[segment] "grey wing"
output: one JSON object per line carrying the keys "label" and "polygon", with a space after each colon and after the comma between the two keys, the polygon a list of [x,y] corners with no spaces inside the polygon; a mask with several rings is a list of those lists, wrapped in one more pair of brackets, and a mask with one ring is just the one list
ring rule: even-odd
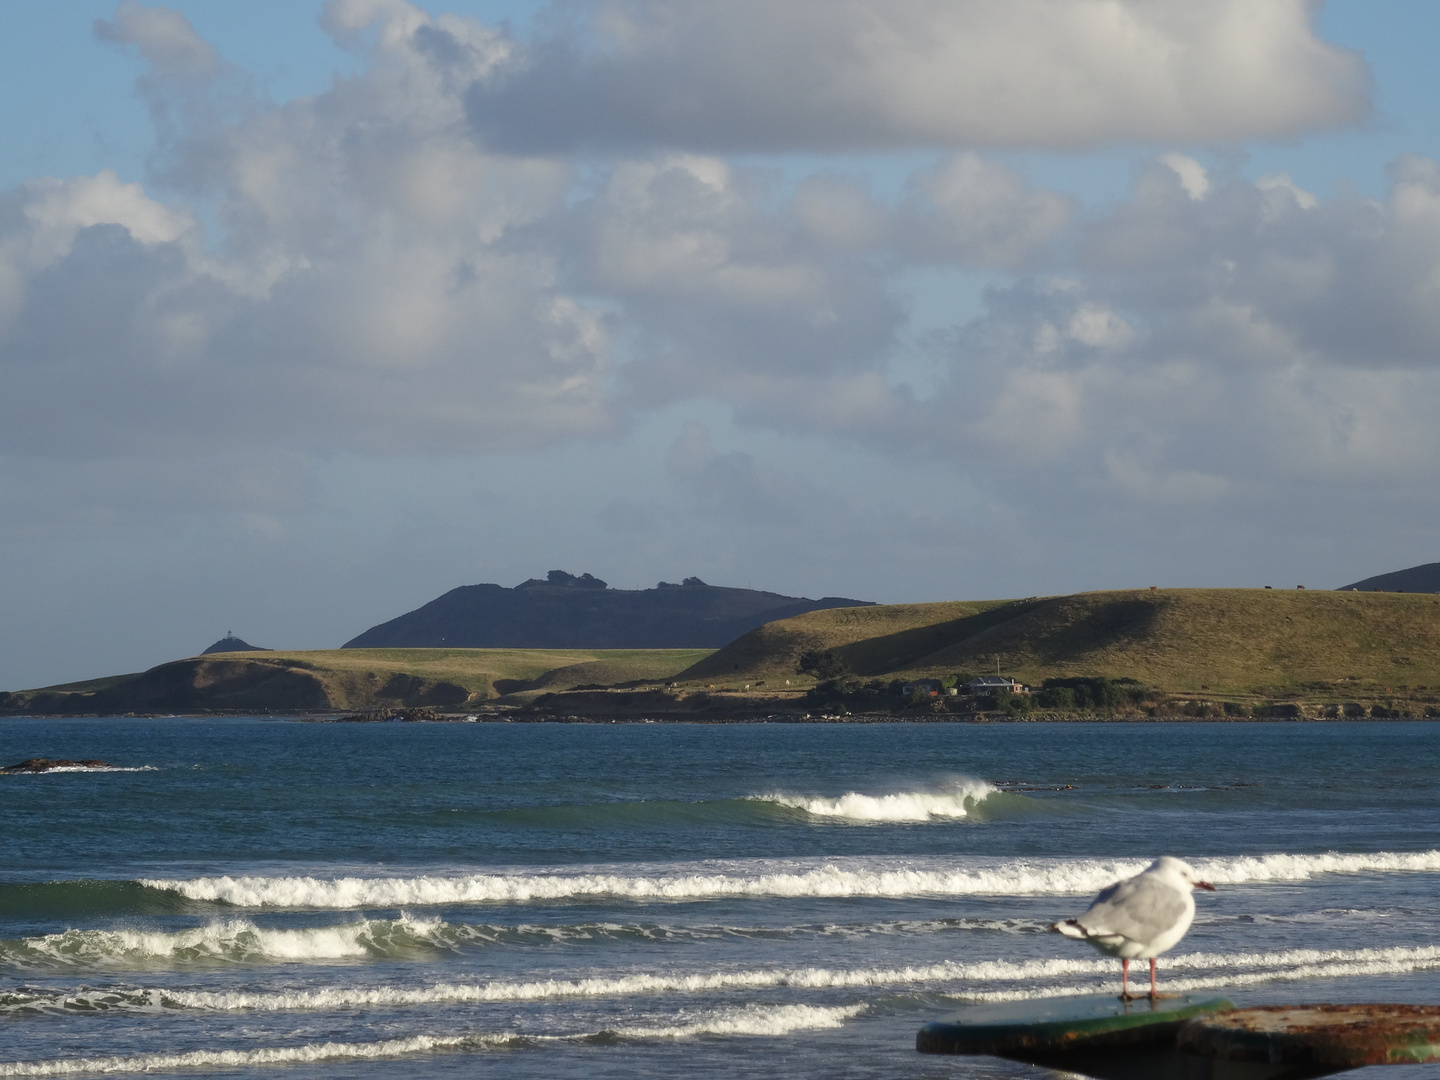
{"label": "grey wing", "polygon": [[1122,887],[1129,883],[1132,879],[1125,879],[1116,882],[1107,887],[1100,892],[1091,906],[1092,911],[1097,906],[1106,902],[1112,899]]}
{"label": "grey wing", "polygon": [[1186,913],[1185,895],[1173,887],[1162,883],[1152,876],[1140,875],[1105,889],[1090,908],[1076,920],[1090,934],[1096,936],[1117,934],[1136,941],[1150,941],[1172,928]]}

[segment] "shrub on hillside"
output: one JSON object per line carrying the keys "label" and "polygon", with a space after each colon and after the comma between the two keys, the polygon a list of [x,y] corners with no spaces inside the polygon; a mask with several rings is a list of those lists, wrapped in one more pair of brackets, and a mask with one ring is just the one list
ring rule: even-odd
{"label": "shrub on hillside", "polygon": [[1047,708],[1104,711],[1113,711],[1126,705],[1140,704],[1151,698],[1151,692],[1136,680],[1128,678],[1112,679],[1104,677],[1047,678],[1036,696],[1040,705]]}
{"label": "shrub on hillside", "polygon": [[797,667],[802,674],[809,674],[820,680],[834,680],[843,678],[850,673],[849,667],[840,655],[833,650],[820,650],[810,649],[800,655]]}

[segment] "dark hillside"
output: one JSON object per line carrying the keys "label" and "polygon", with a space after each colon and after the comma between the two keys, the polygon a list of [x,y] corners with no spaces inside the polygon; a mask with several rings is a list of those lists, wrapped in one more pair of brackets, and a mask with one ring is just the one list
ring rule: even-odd
{"label": "dark hillside", "polygon": [[413,611],[372,628],[346,643],[344,648],[468,648],[605,649],[716,648],[761,625],[820,609],[863,607],[869,602],[835,597],[812,600],[753,590],[710,586],[693,577],[678,585],[663,583],[650,590],[614,590],[587,574],[579,578],[553,570],[547,580],[532,579],[512,589],[487,583],[457,588]]}
{"label": "dark hillside", "polygon": [[217,641],[199,654],[203,656],[229,652],[266,652],[270,650],[252,645],[228,632],[225,637]]}
{"label": "dark hillside", "polygon": [[1342,587],[1343,591],[1419,592],[1430,593],[1440,592],[1440,563],[1430,563],[1371,577]]}

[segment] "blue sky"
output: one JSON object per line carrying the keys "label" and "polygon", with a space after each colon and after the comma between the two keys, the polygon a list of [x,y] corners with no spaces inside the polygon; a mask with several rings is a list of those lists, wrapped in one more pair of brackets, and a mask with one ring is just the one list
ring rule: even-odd
{"label": "blue sky", "polygon": [[329,648],[458,584],[519,581],[558,567],[632,588],[697,575],[712,583],[889,601],[1015,596],[1154,584],[1327,586],[1435,559],[1440,449],[1430,416],[1440,381],[1440,101],[1432,59],[1440,9],[1414,1],[1161,4],[1131,0],[1117,22],[1085,0],[697,3],[684,0],[408,4],[393,0],[179,2],[168,5],[10,2],[0,59],[0,360],[0,688],[22,688],[140,668],[195,652],[228,630],[272,648]]}

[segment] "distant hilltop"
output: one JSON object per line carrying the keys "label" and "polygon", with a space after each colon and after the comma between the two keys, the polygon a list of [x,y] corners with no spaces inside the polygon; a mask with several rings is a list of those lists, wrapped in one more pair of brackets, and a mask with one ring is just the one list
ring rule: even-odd
{"label": "distant hilltop", "polygon": [[1398,571],[1377,575],[1342,587],[1343,591],[1420,592],[1429,593],[1440,592],[1440,563],[1429,563]]}
{"label": "distant hilltop", "polygon": [[251,645],[231,633],[227,632],[226,636],[212,644],[199,655],[209,655],[230,652],[265,652],[270,650]]}
{"label": "distant hilltop", "polygon": [[588,573],[578,576],[554,569],[543,579],[532,578],[510,589],[493,583],[457,587],[417,609],[376,626],[345,643],[344,648],[388,648],[392,647],[649,649],[658,648],[717,648],[766,623],[822,609],[871,606],[869,601],[832,596],[814,600],[755,590],[712,586],[695,577],[642,590],[610,589],[606,582]]}

